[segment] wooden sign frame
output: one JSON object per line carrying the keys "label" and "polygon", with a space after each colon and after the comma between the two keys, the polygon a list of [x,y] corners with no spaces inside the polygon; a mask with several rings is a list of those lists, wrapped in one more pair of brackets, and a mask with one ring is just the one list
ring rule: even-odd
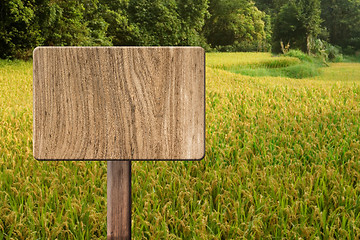
{"label": "wooden sign frame", "polygon": [[199,47],[38,47],[33,52],[33,156],[39,160],[107,160],[107,239],[131,239],[131,160],[201,160],[205,155],[205,51]]}
{"label": "wooden sign frame", "polygon": [[34,157],[39,160],[201,160],[205,154],[205,51],[199,47],[38,47],[34,50],[33,121],[33,149]]}

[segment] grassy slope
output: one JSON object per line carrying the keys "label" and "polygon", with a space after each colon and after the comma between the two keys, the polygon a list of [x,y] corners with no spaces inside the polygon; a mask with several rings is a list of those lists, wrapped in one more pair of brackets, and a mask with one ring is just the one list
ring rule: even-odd
{"label": "grassy slope", "polygon": [[[360,64],[334,64],[329,68],[322,69],[323,74],[317,78],[300,80],[274,77],[253,78],[214,68],[216,64],[237,64],[245,59],[254,63],[265,61],[269,54],[208,54],[207,59],[207,120],[206,158],[199,162],[133,162],[132,182],[133,212],[132,223],[133,239],[192,239],[287,238],[354,238],[360,236],[360,178]],[[32,158],[32,76],[31,63],[21,63],[0,66],[0,204],[0,238],[29,239],[106,239],[106,162],[38,162]]]}

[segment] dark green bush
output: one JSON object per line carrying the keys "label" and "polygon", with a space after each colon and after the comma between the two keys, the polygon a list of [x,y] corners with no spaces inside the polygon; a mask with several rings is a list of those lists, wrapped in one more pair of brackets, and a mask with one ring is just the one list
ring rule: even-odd
{"label": "dark green bush", "polygon": [[343,57],[341,53],[341,48],[337,46],[332,45],[328,43],[327,42],[325,51],[327,54],[327,59],[331,61],[337,62],[341,62],[343,59]]}
{"label": "dark green bush", "polygon": [[284,54],[284,56],[293,57],[297,58],[304,62],[308,62],[312,63],[314,59],[310,56],[299,50],[290,50],[288,53]]}
{"label": "dark green bush", "polygon": [[282,70],[285,76],[292,78],[298,78],[296,79],[307,78],[317,76],[320,74],[319,70],[315,65],[308,63],[303,63],[305,64],[301,64],[287,67],[283,69]]}

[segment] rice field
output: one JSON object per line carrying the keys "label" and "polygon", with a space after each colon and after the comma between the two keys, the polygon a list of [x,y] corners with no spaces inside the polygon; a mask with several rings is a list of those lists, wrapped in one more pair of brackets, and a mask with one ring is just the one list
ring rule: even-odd
{"label": "rice field", "polygon": [[228,68],[240,66],[245,67],[249,66],[250,68],[265,66],[263,67],[272,68],[281,67],[293,65],[300,62],[299,58],[291,57],[286,57],[280,56],[274,57],[269,53],[247,52],[232,52],[224,53],[218,52],[220,53],[211,53],[207,54],[206,65],[211,68],[225,68],[230,69]]}
{"label": "rice field", "polygon": [[[267,76],[253,77],[231,72],[228,67],[242,65],[263,66],[275,60],[269,53],[209,53],[207,57],[206,80],[206,158],[199,162],[132,162],[132,239],[360,239],[360,63],[335,63],[320,69],[321,74],[315,77],[299,79]],[[106,239],[106,162],[39,162],[32,158],[32,63],[0,61],[0,239]],[[297,64],[298,59],[282,57],[279,66]]]}

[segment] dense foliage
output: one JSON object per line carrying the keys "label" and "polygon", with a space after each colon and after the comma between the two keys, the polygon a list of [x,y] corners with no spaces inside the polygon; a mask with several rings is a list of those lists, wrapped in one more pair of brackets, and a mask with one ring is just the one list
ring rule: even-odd
{"label": "dense foliage", "polygon": [[321,12],[320,7],[320,0],[290,0],[285,4],[281,7],[276,19],[274,26],[274,34],[273,36],[275,51],[279,49],[281,41],[287,42],[290,46],[294,46],[297,48],[310,53],[312,46],[312,41],[317,38],[320,31],[321,18],[320,17]]}
{"label": "dense foliage", "polygon": [[324,1],[321,2],[322,8],[322,15],[321,15],[324,20],[323,26],[327,29],[329,35],[328,40],[332,43],[340,46],[351,53],[354,50],[360,50],[360,0],[334,0]]}
{"label": "dense foliage", "polygon": [[308,53],[323,54],[326,59],[343,51],[348,54],[354,53],[360,49],[360,0],[201,0],[51,0],[0,0],[0,58],[21,58],[25,59],[31,57],[33,48],[40,45],[60,46],[133,45],[199,45],[208,50],[231,51],[266,51],[283,52],[289,49],[299,49]]}
{"label": "dense foliage", "polygon": [[211,47],[215,47],[219,49],[242,50],[240,51],[251,50],[261,50],[266,49],[266,41],[265,24],[264,20],[265,14],[257,9],[254,2],[246,0],[210,0],[209,10],[210,16],[204,27],[204,34]]}

